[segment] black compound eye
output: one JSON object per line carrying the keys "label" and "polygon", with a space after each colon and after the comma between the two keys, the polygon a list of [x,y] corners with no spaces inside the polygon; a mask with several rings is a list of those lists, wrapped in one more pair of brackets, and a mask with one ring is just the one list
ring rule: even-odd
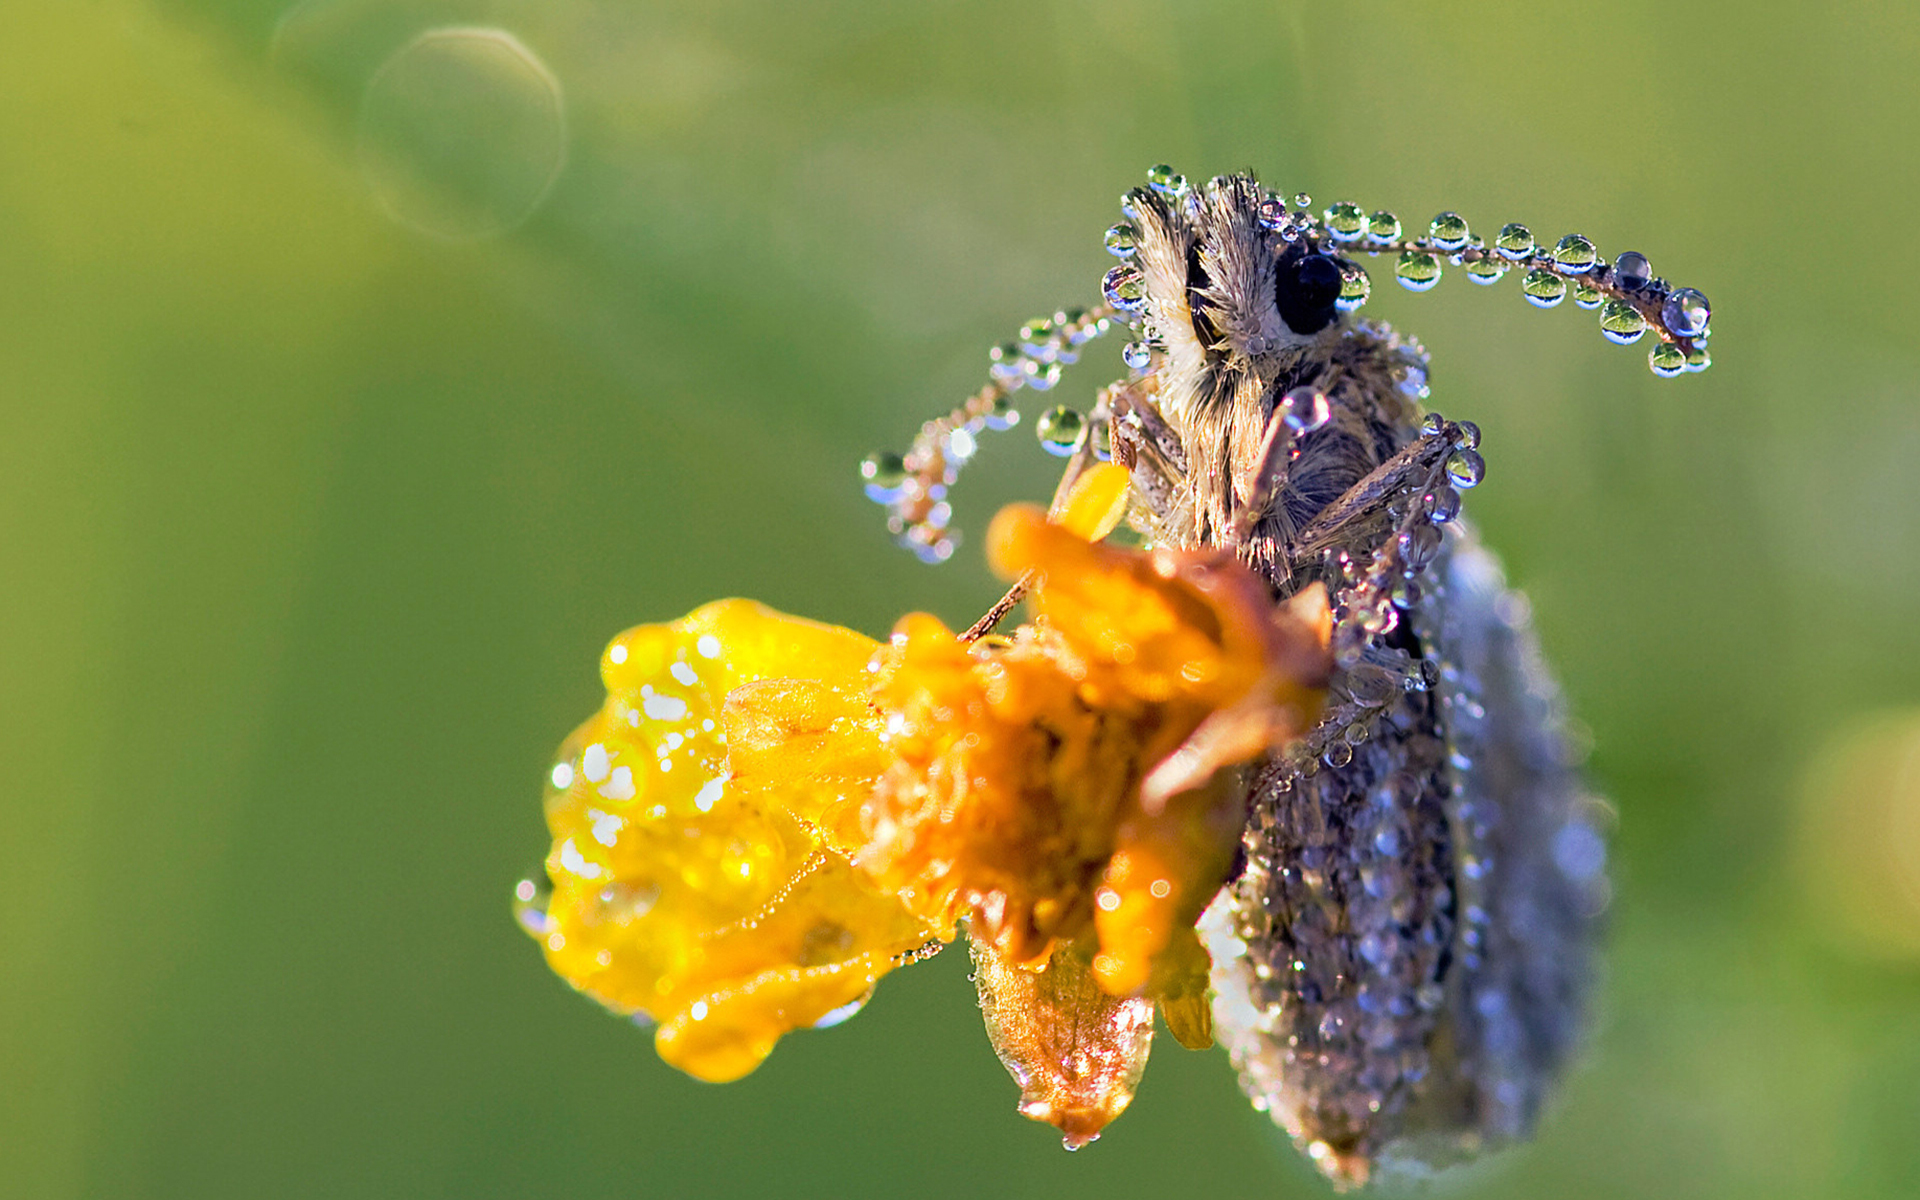
{"label": "black compound eye", "polygon": [[1287,326],[1296,334],[1305,335],[1317,332],[1333,322],[1337,314],[1336,303],[1340,295],[1343,277],[1340,267],[1332,257],[1322,254],[1303,256],[1290,267],[1282,266],[1276,285],[1276,305]]}

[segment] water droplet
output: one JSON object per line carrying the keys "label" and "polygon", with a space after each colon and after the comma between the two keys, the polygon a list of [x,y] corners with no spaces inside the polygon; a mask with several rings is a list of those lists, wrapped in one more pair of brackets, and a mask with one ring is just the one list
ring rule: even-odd
{"label": "water droplet", "polygon": [[1505,263],[1491,253],[1465,263],[1465,269],[1469,278],[1477,284],[1490,285],[1500,280],[1508,269]]}
{"label": "water droplet", "polygon": [[552,887],[543,874],[520,879],[515,885],[513,910],[516,921],[531,936],[541,940],[553,932],[555,923],[548,913]]}
{"label": "water droplet", "polygon": [[1023,353],[1050,359],[1059,347],[1055,344],[1056,330],[1051,318],[1037,318],[1024,324],[1017,332],[1017,340]]}
{"label": "water droplet", "polygon": [[1433,254],[1423,251],[1407,250],[1400,255],[1395,268],[1396,277],[1404,287],[1417,292],[1429,290],[1439,282],[1442,271],[1438,258]]}
{"label": "water droplet", "polygon": [[1343,261],[1340,265],[1342,279],[1339,297],[1335,301],[1336,308],[1344,312],[1352,312],[1364,305],[1370,296],[1371,282],[1368,273],[1357,264]]}
{"label": "water droplet", "polygon": [[1598,260],[1597,251],[1592,241],[1580,234],[1568,234],[1557,243],[1553,252],[1553,261],[1568,274],[1582,274],[1592,269]]}
{"label": "water droplet", "polygon": [[1481,431],[1476,423],[1469,421],[1458,422],[1455,443],[1457,448],[1477,449],[1481,439]]}
{"label": "water droplet", "polygon": [[1028,359],[1025,364],[1025,376],[1027,385],[1037,391],[1050,390],[1061,379],[1062,367],[1058,362],[1047,362],[1043,363],[1033,359]]}
{"label": "water droplet", "polygon": [[1396,215],[1389,211],[1381,210],[1372,214],[1367,223],[1367,236],[1369,241],[1377,245],[1385,245],[1399,240],[1402,232],[1402,226]]}
{"label": "water droplet", "polygon": [[1600,322],[1602,332],[1609,340],[1619,344],[1631,344],[1636,341],[1645,333],[1647,324],[1643,316],[1633,305],[1621,300],[1610,300],[1602,307]]}
{"label": "water droplet", "polygon": [[897,497],[898,490],[907,478],[907,472],[902,455],[877,451],[868,455],[860,464],[860,471],[868,495],[879,502],[886,503]]}
{"label": "water droplet", "polygon": [[1024,372],[1024,355],[1017,344],[1009,342],[997,345],[989,351],[990,363],[989,372],[992,378],[1004,384],[1020,385]]}
{"label": "water droplet", "polygon": [[1327,230],[1336,241],[1349,244],[1359,239],[1365,231],[1367,222],[1364,212],[1357,204],[1344,201],[1332,204],[1325,210],[1324,219]]}
{"label": "water droplet", "polygon": [[1126,344],[1122,349],[1122,359],[1126,366],[1134,370],[1140,370],[1145,368],[1151,360],[1151,349],[1144,341],[1134,341]]}
{"label": "water droplet", "polygon": [[1642,254],[1636,251],[1627,251],[1617,257],[1614,264],[1614,283],[1624,290],[1636,290],[1647,285],[1652,279],[1652,269],[1649,260]]}
{"label": "water droplet", "polygon": [[1132,225],[1123,222],[1110,228],[1105,235],[1105,246],[1110,253],[1123,259],[1133,257],[1137,250],[1137,238],[1136,231]]}
{"label": "water droplet", "polygon": [[561,84],[539,57],[510,33],[493,28],[453,27],[424,31],[388,58],[366,83],[356,140],[360,166],[377,199],[394,219],[432,235],[454,240],[472,240],[501,234],[525,221],[546,199],[565,164],[568,140]]}
{"label": "water droplet", "polygon": [[1050,453],[1062,457],[1072,454],[1079,446],[1086,432],[1086,422],[1081,413],[1072,407],[1062,405],[1050,409],[1037,420],[1035,428],[1037,437],[1042,447]]}
{"label": "water droplet", "polygon": [[1335,742],[1327,748],[1323,755],[1323,760],[1329,767],[1340,768],[1346,766],[1352,761],[1353,753],[1352,747],[1344,742]]}
{"label": "water droplet", "polygon": [[1447,459],[1445,467],[1449,480],[1456,489],[1467,490],[1479,485],[1484,478],[1485,468],[1484,460],[1478,452],[1470,449],[1460,449],[1453,452]]}
{"label": "water droplet", "polygon": [[1148,169],[1147,182],[1152,189],[1164,195],[1175,196],[1187,190],[1187,181],[1169,165],[1158,164]]}
{"label": "water droplet", "polygon": [[1458,251],[1466,246],[1471,235],[1470,227],[1463,217],[1453,212],[1443,212],[1433,218],[1429,228],[1429,239],[1436,248],[1448,252]]}
{"label": "water droplet", "polygon": [[1363,664],[1347,672],[1345,683],[1349,695],[1359,703],[1375,706],[1382,706],[1403,691],[1395,674],[1381,667]]}
{"label": "water droplet", "polygon": [[1444,429],[1446,424],[1445,418],[1437,412],[1429,412],[1423,416],[1420,426],[1420,434],[1424,437],[1431,437],[1439,435]]}
{"label": "water droplet", "polygon": [[830,1029],[847,1021],[860,1012],[867,1002],[870,994],[838,1007],[824,1014],[812,1025],[812,1029],[821,1030]]}
{"label": "water droplet", "polygon": [[1262,228],[1270,232],[1277,231],[1289,224],[1289,218],[1285,202],[1276,197],[1270,196],[1259,204],[1256,215],[1258,222]]}
{"label": "water droplet", "polygon": [[1654,347],[1649,355],[1649,366],[1653,373],[1663,378],[1670,378],[1685,372],[1688,365],[1686,354],[1677,346],[1663,341]]}
{"label": "water droplet", "polygon": [[1711,310],[1706,297],[1696,289],[1686,288],[1673,293],[1666,301],[1662,311],[1662,320],[1667,329],[1677,337],[1694,338],[1705,332],[1710,320]]}
{"label": "water droplet", "polygon": [[1017,424],[1019,420],[1019,412],[1015,407],[1011,396],[1003,393],[995,397],[990,404],[983,420],[988,429],[1005,430]]}
{"label": "water droplet", "polygon": [[1144,276],[1141,271],[1130,265],[1122,265],[1109,270],[1102,281],[1103,294],[1109,304],[1122,313],[1136,313],[1144,306],[1145,294]]}
{"label": "water droplet", "polygon": [[1308,385],[1292,389],[1283,397],[1280,405],[1283,421],[1295,435],[1303,435],[1323,427],[1330,418],[1330,404],[1327,396],[1318,388]]}
{"label": "water droplet", "polygon": [[1398,534],[1397,545],[1403,560],[1408,566],[1417,569],[1426,566],[1438,552],[1442,538],[1440,531],[1431,523],[1424,523]]}
{"label": "water droplet", "polygon": [[1571,289],[1571,298],[1576,306],[1588,310],[1598,308],[1605,299],[1605,293],[1588,279],[1581,278],[1573,281]]}
{"label": "water droplet", "polygon": [[1112,460],[1112,436],[1110,423],[1103,420],[1090,425],[1088,437],[1089,447],[1094,457],[1099,461],[1107,462]]}
{"label": "water droplet", "polygon": [[1528,300],[1539,307],[1550,308],[1560,303],[1564,297],[1567,289],[1566,281],[1553,272],[1542,268],[1529,269],[1523,280],[1522,290]]}
{"label": "water droplet", "polygon": [[1461,506],[1461,497],[1454,488],[1446,484],[1440,484],[1424,496],[1422,503],[1430,521],[1435,524],[1445,524],[1457,519]]}
{"label": "water droplet", "polygon": [[1527,226],[1519,223],[1510,223],[1503,226],[1496,238],[1495,247],[1499,254],[1511,261],[1521,261],[1533,253],[1535,246],[1534,238]]}
{"label": "water droplet", "polygon": [[1360,626],[1368,633],[1374,635],[1383,635],[1392,633],[1399,623],[1399,612],[1391,606],[1390,602],[1376,602],[1373,606],[1363,609],[1360,613]]}
{"label": "water droplet", "polygon": [[951,537],[929,530],[921,539],[910,536],[922,527],[914,527],[901,542],[923,563],[934,565],[947,561],[954,554],[955,544]]}
{"label": "water droplet", "polygon": [[658,901],[660,894],[660,887],[650,880],[611,883],[601,889],[595,897],[594,916],[600,921],[630,921],[646,916]]}
{"label": "water droplet", "polygon": [[1696,344],[1686,355],[1687,370],[1691,373],[1703,372],[1711,366],[1711,356],[1704,346]]}

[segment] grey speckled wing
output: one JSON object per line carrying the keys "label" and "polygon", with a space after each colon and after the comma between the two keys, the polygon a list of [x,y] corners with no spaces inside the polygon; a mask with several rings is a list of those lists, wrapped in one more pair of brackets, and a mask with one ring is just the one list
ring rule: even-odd
{"label": "grey speckled wing", "polygon": [[1247,868],[1207,913],[1202,928],[1214,961],[1215,1026],[1252,1098],[1338,1183],[1434,1168],[1526,1136],[1578,1043],[1595,966],[1595,924],[1607,901],[1600,805],[1582,787],[1561,723],[1558,698],[1526,622],[1524,597],[1505,589],[1498,566],[1461,525],[1425,573],[1428,587],[1409,624],[1432,686],[1394,699],[1381,733],[1341,754],[1278,763],[1256,785],[1246,837]]}

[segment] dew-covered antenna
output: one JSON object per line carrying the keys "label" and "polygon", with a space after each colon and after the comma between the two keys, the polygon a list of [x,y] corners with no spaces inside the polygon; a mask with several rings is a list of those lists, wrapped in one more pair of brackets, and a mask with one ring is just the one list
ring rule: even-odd
{"label": "dew-covered antenna", "polygon": [[[1653,374],[1665,378],[1708,369],[1711,307],[1696,288],[1676,288],[1654,274],[1648,258],[1635,250],[1622,253],[1609,266],[1586,236],[1571,233],[1546,249],[1523,223],[1503,224],[1489,245],[1457,212],[1435,215],[1423,236],[1407,237],[1396,214],[1341,200],[1316,213],[1306,192],[1287,198],[1267,188],[1258,209],[1259,226],[1276,242],[1334,256],[1340,271],[1337,309],[1350,314],[1366,304],[1372,278],[1351,256],[1395,255],[1394,276],[1407,289],[1423,293],[1438,284],[1445,265],[1460,267],[1473,282],[1490,286],[1512,270],[1523,271],[1521,292],[1535,307],[1554,308],[1570,294],[1576,307],[1599,310],[1601,333],[1616,344],[1634,344],[1651,331],[1657,341],[1647,357]],[[868,496],[887,507],[889,529],[923,561],[944,562],[954,551],[947,491],[976,450],[979,431],[1008,428],[1020,420],[1013,398],[1020,389],[1050,390],[1084,344],[1123,322],[1135,335],[1121,351],[1134,388],[1151,380],[1160,343],[1145,319],[1146,279],[1137,261],[1139,205],[1147,200],[1200,205],[1198,191],[1169,166],[1149,168],[1146,189],[1131,189],[1120,199],[1124,220],[1105,232],[1105,248],[1122,261],[1102,278],[1102,306],[1061,312],[1023,325],[1016,339],[991,350],[990,382],[949,414],[924,424],[906,454],[875,452],[860,465]],[[1082,460],[1105,431],[1104,400],[1089,418],[1069,406],[1053,407],[1035,421],[1036,435],[1049,452]],[[1217,190],[1229,182],[1224,176],[1207,186]]]}
{"label": "dew-covered antenna", "polygon": [[[860,466],[868,497],[886,506],[890,531],[923,561],[936,564],[952,556],[955,541],[948,529],[951,513],[945,494],[976,450],[980,431],[1009,429],[1021,419],[1014,398],[1023,389],[1046,392],[1059,381],[1063,368],[1078,361],[1080,347],[1110,330],[1115,312],[1104,304],[1092,309],[1063,310],[1048,318],[1037,318],[1020,327],[1016,339],[992,348],[988,384],[946,415],[924,423],[905,455],[887,452],[871,453]],[[1043,447],[1060,456],[1070,455],[1082,440],[1084,423],[1076,409],[1057,408],[1039,418],[1035,428]]]}

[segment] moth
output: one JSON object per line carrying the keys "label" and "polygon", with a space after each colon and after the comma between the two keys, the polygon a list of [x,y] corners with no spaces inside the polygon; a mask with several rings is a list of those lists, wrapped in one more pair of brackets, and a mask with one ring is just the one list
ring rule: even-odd
{"label": "moth", "polygon": [[[600,662],[608,700],[560,749],[543,803],[553,841],[542,880],[517,885],[518,917],[562,977],[609,1008],[651,1027],[662,1059],[717,1083],[755,1071],[787,1032],[837,1024],[859,1010],[880,978],[967,933],[990,1040],[1022,1091],[1020,1110],[1084,1146],[1127,1107],[1146,1065],[1156,1014],[1183,1045],[1225,1044],[1247,1093],[1339,1187],[1432,1168],[1526,1137],[1579,1045],[1606,903],[1606,804],[1590,793],[1520,597],[1462,517],[1462,494],[1483,479],[1479,429],[1426,410],[1428,359],[1418,342],[1353,316],[1371,291],[1362,257],[1391,255],[1399,282],[1426,291],[1450,264],[1483,284],[1518,269],[1530,302],[1594,307],[1610,340],[1655,339],[1648,363],[1662,377],[1706,368],[1709,306],[1699,291],[1669,287],[1637,252],[1607,262],[1578,234],[1544,249],[1517,223],[1485,242],[1454,212],[1409,238],[1393,214],[1284,198],[1244,173],[1193,185],[1165,166],[1124,195],[1099,306],[1033,321],[991,355],[990,382],[897,454],[870,455],[860,470],[900,542],[931,563],[955,552],[947,494],[986,431],[1017,425],[1019,397],[1050,390],[1091,340],[1124,325],[1126,373],[1085,413],[1057,405],[1033,422],[1042,444],[1068,461],[1050,508],[1010,506],[987,532],[989,559],[1014,585],[972,628],[956,633],[928,614],[907,615],[886,642],[731,599],[618,635]],[[1000,628],[1025,597],[1028,619]]]}
{"label": "moth", "polygon": [[1315,214],[1304,194],[1289,202],[1245,173],[1193,185],[1163,165],[1127,194],[1105,244],[1121,261],[1103,280],[1104,305],[1033,322],[994,354],[993,382],[947,418],[928,423],[907,455],[871,457],[862,468],[904,545],[934,562],[951,554],[944,493],[983,425],[1005,425],[1018,391],[1049,389],[1090,338],[1124,324],[1129,376],[1104,390],[1089,414],[1056,407],[1037,422],[1041,443],[1069,458],[1061,493],[1091,464],[1108,458],[1130,471],[1134,535],[1153,545],[1226,549],[1265,579],[1277,604],[1318,583],[1333,597],[1335,671],[1327,710],[1303,739],[1262,761],[1246,783],[1244,832],[1233,876],[1200,921],[1212,965],[1212,1020],[1248,1094],[1336,1184],[1447,1163],[1527,1136],[1578,1045],[1595,976],[1597,928],[1607,903],[1605,805],[1584,787],[1558,693],[1528,625],[1528,607],[1461,515],[1461,493],[1483,479],[1479,429],[1426,412],[1428,356],[1417,341],[1353,316],[1371,290],[1360,256],[1391,255],[1399,282],[1423,292],[1452,264],[1483,285],[1517,269],[1530,302],[1598,308],[1603,334],[1621,344],[1654,334],[1650,368],[1663,378],[1706,368],[1709,307],[1701,292],[1670,287],[1633,251],[1607,265],[1579,234],[1543,248],[1523,225],[1506,224],[1490,245],[1456,213],[1440,213],[1422,236],[1407,237],[1395,215],[1338,202]]}

